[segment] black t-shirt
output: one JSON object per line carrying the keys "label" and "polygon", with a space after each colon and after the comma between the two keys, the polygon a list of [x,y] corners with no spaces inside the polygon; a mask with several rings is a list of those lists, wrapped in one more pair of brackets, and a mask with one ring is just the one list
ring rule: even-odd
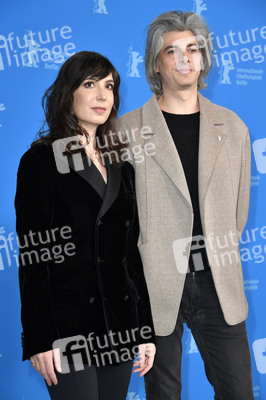
{"label": "black t-shirt", "polygon": [[[199,206],[198,183],[198,164],[199,142],[200,111],[192,114],[173,114],[163,111],[162,111],[179,155],[183,168],[190,194],[194,215],[193,231],[192,232],[193,238],[197,236],[203,236],[203,233]],[[192,240],[191,251],[189,261],[189,271],[196,271],[210,268],[207,257],[204,241],[200,237]]]}

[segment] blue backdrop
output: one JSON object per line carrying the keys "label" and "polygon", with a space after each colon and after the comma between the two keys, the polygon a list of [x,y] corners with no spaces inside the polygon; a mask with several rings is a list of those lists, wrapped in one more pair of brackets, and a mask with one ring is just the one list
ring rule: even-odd
{"label": "blue backdrop", "polygon": [[[63,61],[76,52],[83,50],[94,50],[106,55],[116,66],[122,77],[121,94],[122,100],[120,115],[142,105],[151,95],[145,77],[143,58],[146,27],[159,13],[178,9],[197,12],[207,19],[213,33],[215,48],[214,56],[216,63],[208,79],[208,88],[203,92],[209,99],[236,112],[250,129],[252,152],[251,196],[249,218],[242,238],[241,252],[246,294],[249,305],[249,315],[247,323],[253,370],[254,393],[256,399],[266,399],[266,315],[265,311],[266,275],[266,221],[265,200],[266,170],[266,111],[265,59],[266,55],[266,0],[225,0],[221,1],[205,0],[124,1],[120,0],[56,0],[37,1],[0,0],[0,131],[1,135],[0,158],[1,195],[0,250],[0,400],[47,400],[48,396],[43,380],[28,362],[21,362],[20,324],[20,306],[18,286],[18,249],[16,241],[14,208],[13,203],[19,159],[29,146],[42,122],[41,98],[45,90],[54,80]],[[190,331],[187,327],[184,332],[183,371],[183,399],[189,400],[196,399],[204,400],[213,398],[213,391],[205,376],[202,362]],[[143,380],[133,375],[129,389],[128,400],[145,400]]]}

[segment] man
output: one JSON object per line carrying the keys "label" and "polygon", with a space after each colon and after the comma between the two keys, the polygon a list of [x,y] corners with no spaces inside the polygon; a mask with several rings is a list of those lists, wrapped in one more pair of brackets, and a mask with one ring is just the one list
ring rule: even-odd
{"label": "man", "polygon": [[183,323],[186,322],[191,330],[205,365],[206,374],[215,391],[215,400],[253,400],[250,356],[245,325],[248,309],[244,291],[242,270],[238,245],[240,236],[246,223],[248,213],[250,180],[250,142],[248,129],[236,114],[207,100],[197,90],[207,87],[203,80],[208,74],[211,64],[211,43],[208,28],[199,15],[193,13],[167,12],[155,19],[149,27],[145,59],[147,79],[154,94],[149,101],[140,108],[121,117],[118,121],[118,128],[122,134],[131,135],[130,146],[133,155],[135,146],[142,146],[143,154],[142,163],[132,156],[136,174],[136,187],[140,221],[139,249],[141,253],[150,296],[157,339],[157,349],[154,366],[145,379],[147,400],[176,400],[181,398],[181,363]]}

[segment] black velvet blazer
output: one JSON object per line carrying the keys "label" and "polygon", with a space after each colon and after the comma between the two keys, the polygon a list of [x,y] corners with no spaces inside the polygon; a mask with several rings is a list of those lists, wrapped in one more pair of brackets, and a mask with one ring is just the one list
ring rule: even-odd
{"label": "black velvet blazer", "polygon": [[[87,344],[91,364],[101,364],[101,354],[108,351],[112,352],[112,361],[108,362],[108,355],[102,364],[125,361],[136,354],[137,343],[154,342],[154,332],[149,299],[141,261],[137,245],[139,230],[137,209],[134,184],[134,168],[127,162],[118,167],[106,162],[108,181],[103,195],[102,187],[105,183],[95,166],[87,167],[83,170],[76,172],[71,164],[68,173],[60,173],[57,168],[52,148],[44,144],[37,144],[26,152],[21,159],[18,171],[17,188],[15,203],[20,253],[19,278],[22,308],[21,313],[23,331],[22,335],[23,361],[35,354],[52,349],[54,342],[63,339],[61,352],[65,350],[66,342],[77,335],[90,340]],[[78,342],[73,339],[71,346],[78,347]]]}

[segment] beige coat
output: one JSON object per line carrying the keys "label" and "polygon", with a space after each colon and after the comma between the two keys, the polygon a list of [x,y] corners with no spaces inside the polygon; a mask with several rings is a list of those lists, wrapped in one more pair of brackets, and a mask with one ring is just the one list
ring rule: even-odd
{"label": "beige coat", "polygon": [[[136,187],[140,224],[139,246],[150,296],[156,334],[164,336],[170,334],[174,329],[180,304],[189,257],[193,219],[193,213],[190,196],[181,162],[167,125],[154,94],[144,106],[120,117],[118,121],[118,131],[130,138],[130,160],[134,165],[136,173]],[[229,110],[214,104],[205,98],[199,92],[200,116],[199,170],[199,198],[201,218],[208,256],[216,289],[226,322],[232,326],[247,318],[248,308],[245,296],[241,263],[238,244],[240,236],[245,226],[248,214],[250,183],[250,141],[247,127],[237,115]],[[137,152],[141,149],[141,155]]]}

